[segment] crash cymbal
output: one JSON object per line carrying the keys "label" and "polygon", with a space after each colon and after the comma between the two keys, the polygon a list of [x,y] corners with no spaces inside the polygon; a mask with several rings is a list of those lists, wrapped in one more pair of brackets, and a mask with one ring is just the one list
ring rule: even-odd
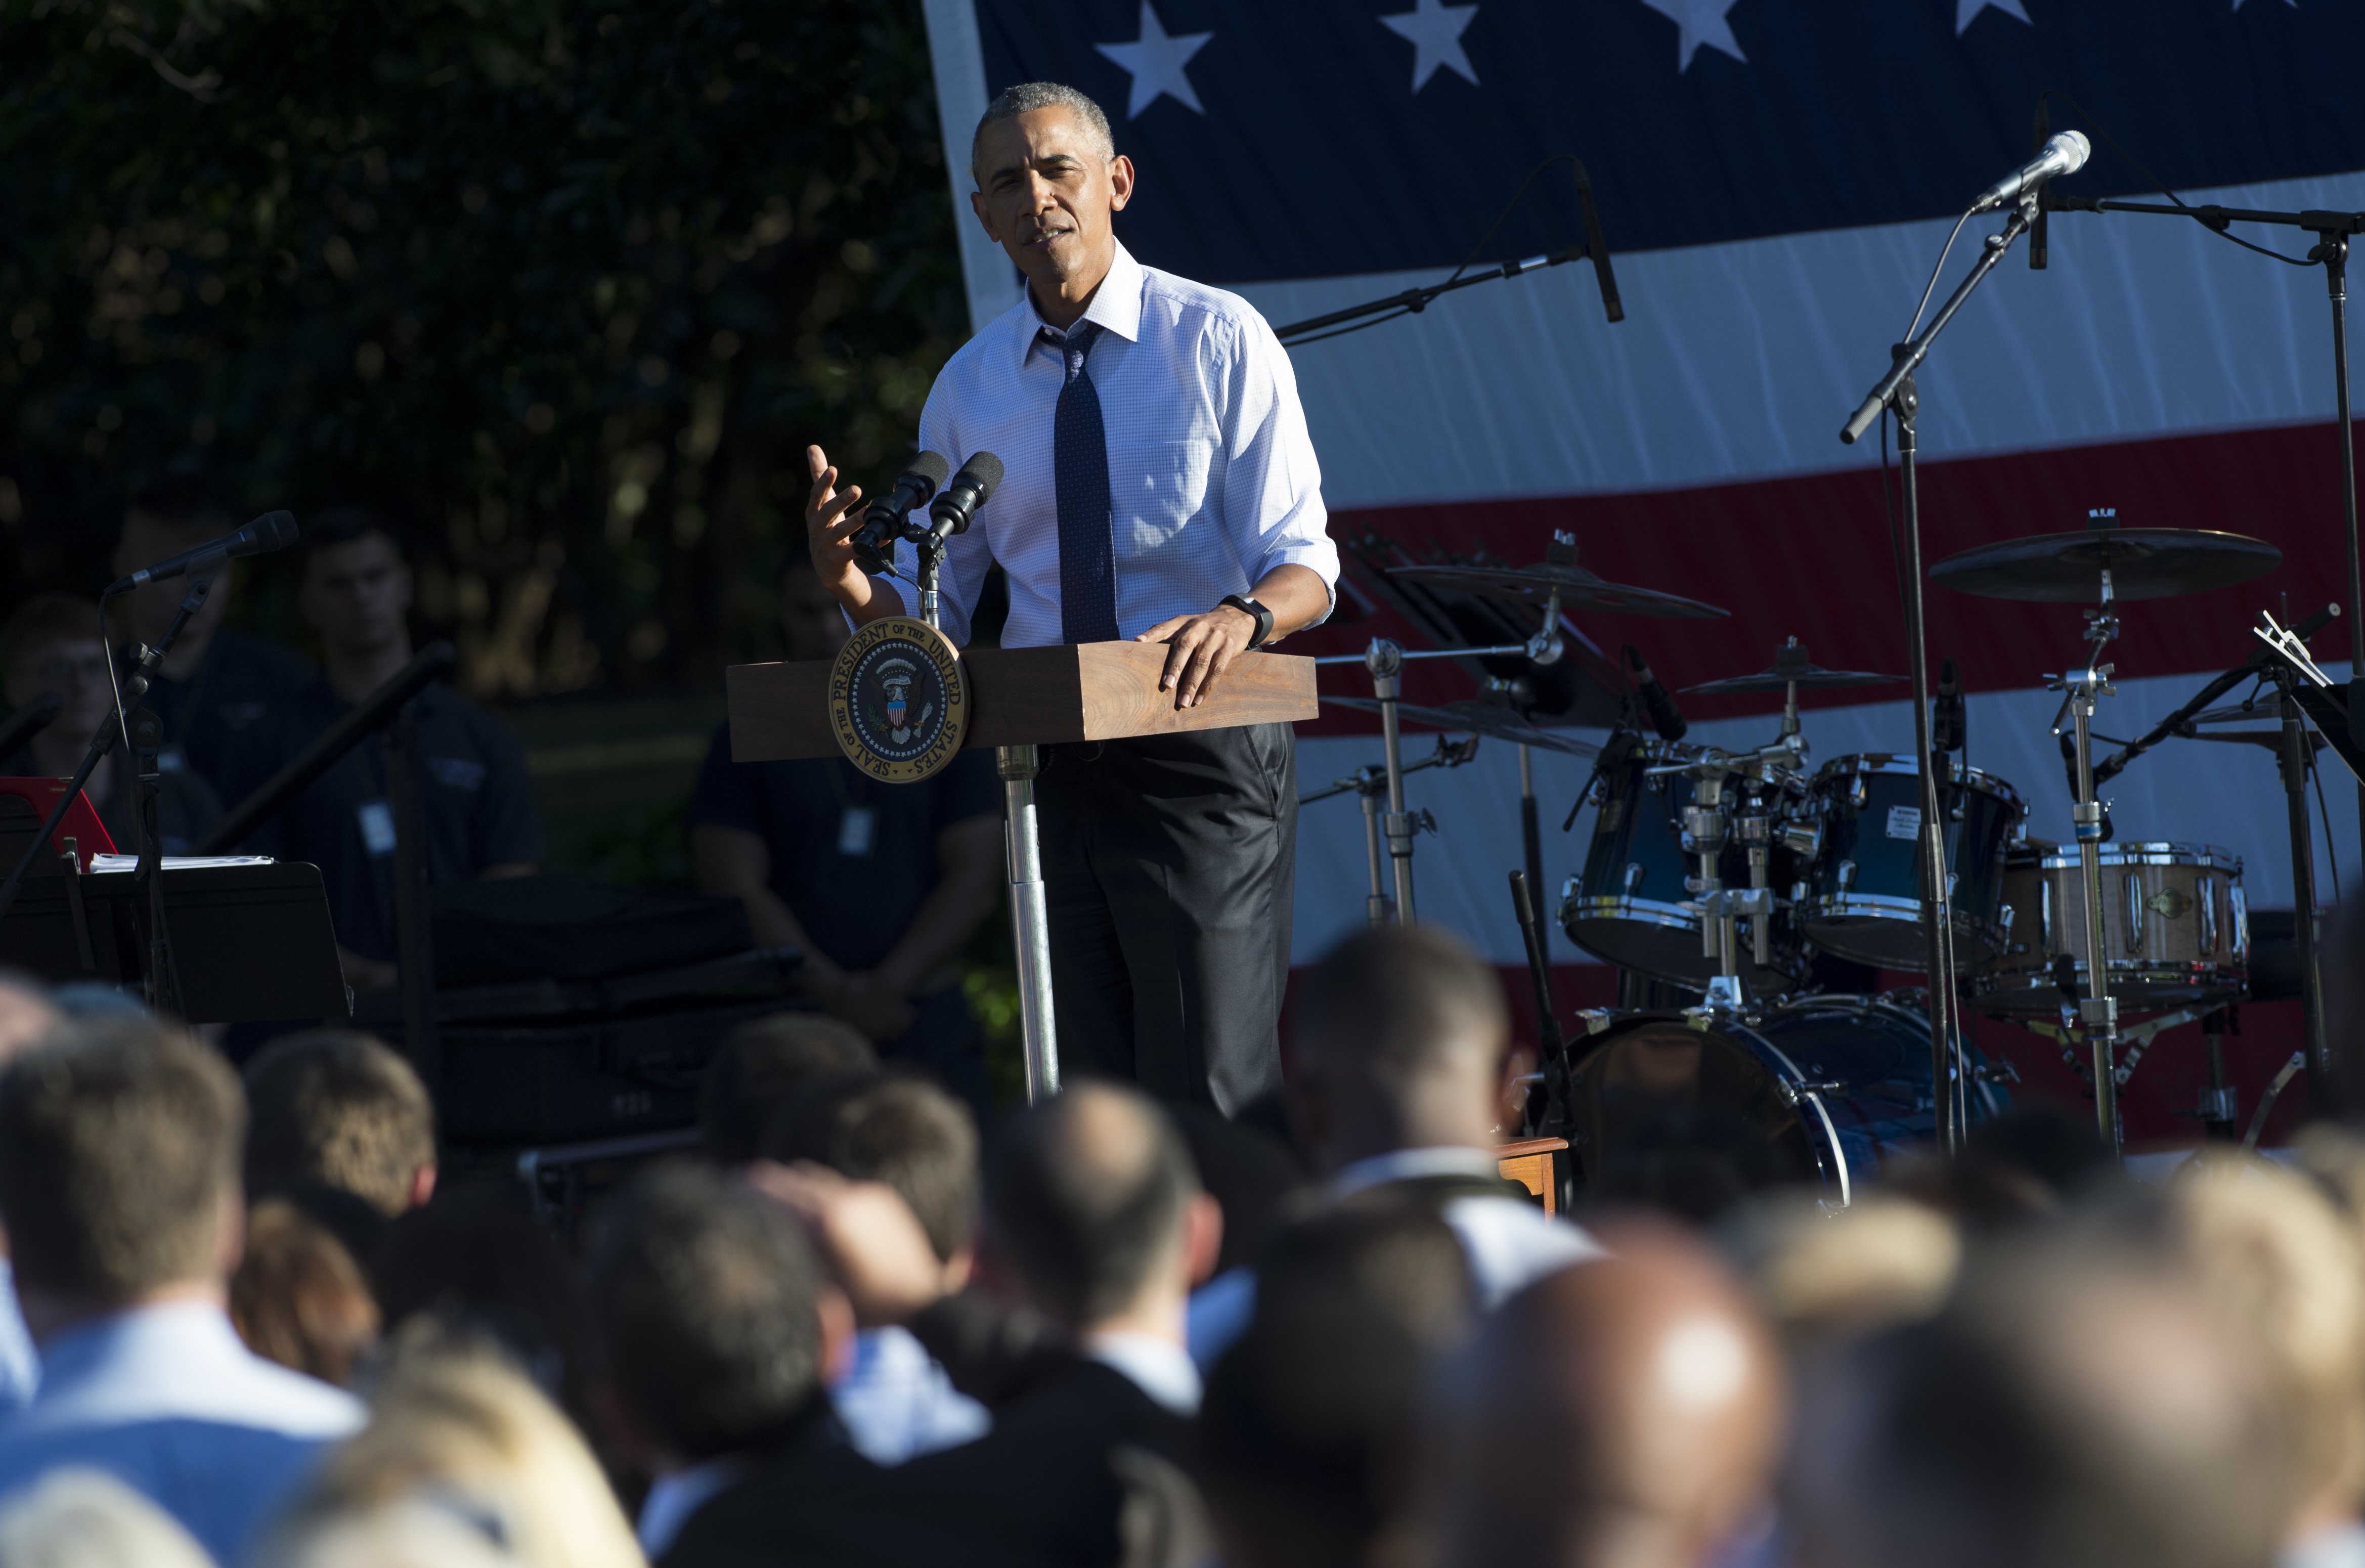
{"label": "crash cymbal", "polygon": [[1514,602],[1541,604],[1557,589],[1564,607],[1644,616],[1703,619],[1723,618],[1731,613],[1723,609],[1659,590],[1610,583],[1572,562],[1547,562],[1523,566],[1465,565],[1425,565],[1388,568],[1391,576]]}
{"label": "crash cymbal", "polygon": [[1825,669],[1808,661],[1805,650],[1793,640],[1790,644],[1778,651],[1776,665],[1759,673],[1719,679],[1681,689],[1687,694],[1717,695],[1782,691],[1792,685],[1802,690],[1891,684],[1904,678],[1877,673]]}
{"label": "crash cymbal", "polygon": [[1956,554],[1930,567],[1931,581],[1977,596],[2035,602],[2098,602],[2102,571],[2109,570],[2113,599],[2137,600],[2176,596],[2236,585],[2270,570],[2281,561],[2281,551],[2266,542],[2234,533],[2204,530],[2105,528],[2000,541]]}
{"label": "crash cymbal", "polygon": [[[1463,700],[1439,708],[1397,703],[1400,722],[1419,724],[1448,732],[1473,734],[1578,756],[1598,756],[1600,748],[1566,732],[1541,728],[1509,710],[1480,701]],[[1382,704],[1373,698],[1324,696],[1323,702],[1375,713]]]}

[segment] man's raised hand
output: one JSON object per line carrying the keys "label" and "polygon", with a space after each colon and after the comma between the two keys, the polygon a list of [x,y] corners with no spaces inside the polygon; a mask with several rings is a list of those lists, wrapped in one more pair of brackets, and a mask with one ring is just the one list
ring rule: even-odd
{"label": "man's raised hand", "polygon": [[818,445],[809,445],[806,455],[812,484],[804,516],[813,562],[823,582],[844,600],[864,577],[855,559],[851,538],[862,521],[861,488],[853,485],[839,492],[835,487],[839,474]]}

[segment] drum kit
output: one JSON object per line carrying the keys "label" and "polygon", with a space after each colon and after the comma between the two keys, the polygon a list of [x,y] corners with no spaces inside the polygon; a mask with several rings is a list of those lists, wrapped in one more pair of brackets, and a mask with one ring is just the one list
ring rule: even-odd
{"label": "drum kit", "polygon": [[[1933,948],[1952,972],[1933,980],[1964,1006],[2054,1036],[2096,1095],[2100,1125],[2116,1139],[2115,1093],[2159,1029],[2214,1015],[2245,997],[2250,941],[2238,857],[2215,846],[2115,837],[2094,788],[2160,735],[2133,745],[2098,769],[2090,722],[2113,672],[2100,657],[2119,631],[2119,605],[2232,586],[2272,568],[2281,552],[2258,539],[2202,530],[2121,529],[2105,510],[2081,531],[1984,544],[1935,564],[1930,580],[1966,594],[2045,603],[2087,603],[2083,666],[2049,678],[2064,699],[2052,728],[2073,768],[2070,846],[2030,834],[2030,805],[2010,782],[1963,762],[1960,717],[1934,727],[1932,757],[1861,752],[1814,765],[1799,721],[1799,692],[1887,686],[1901,677],[1820,667],[1793,636],[1766,669],[1685,689],[1699,696],[1782,692],[1780,728],[1766,745],[1741,751],[1684,741],[1681,718],[1631,699],[1598,750],[1498,700],[1417,709],[1399,701],[1403,665],[1418,658],[1520,655],[1548,665],[1565,649],[1564,610],[1702,620],[1726,612],[1690,598],[1606,581],[1579,566],[1566,534],[1535,565],[1416,563],[1385,568],[1396,579],[1544,611],[1541,631],[1522,644],[1411,653],[1388,641],[1328,663],[1365,665],[1374,696],[1325,700],[1381,712],[1387,760],[1322,793],[1362,790],[1370,818],[1373,921],[1412,918],[1411,840],[1428,814],[1406,812],[1398,722],[1407,719],[1471,737],[1412,768],[1467,761],[1481,736],[1595,758],[1579,803],[1597,807],[1581,868],[1567,879],[1557,913],[1571,942],[1628,973],[1620,1000],[1678,1002],[1586,1012],[1582,1036],[1560,1047],[1525,877],[1512,877],[1547,1023],[1543,1105],[1531,1104],[1527,1130],[1565,1135],[1581,1185],[1675,1106],[1717,1116],[1747,1157],[1820,1180],[1827,1201],[1843,1203],[1898,1149],[1932,1137],[1939,1093],[1951,1094],[1957,1128],[1994,1113],[2003,1076],[1958,1036],[1951,1082],[1942,1084],[1926,991],[1852,990],[1828,959],[1929,976]],[[1947,875],[1939,941],[1924,921],[1923,767],[1934,771]],[[2235,1117],[2213,1031],[2213,1083],[2202,1112],[2222,1132]],[[2217,740],[2202,726],[2254,715],[2247,709],[2180,713],[2171,734]],[[1383,840],[1395,868],[1393,904],[1382,876]]]}

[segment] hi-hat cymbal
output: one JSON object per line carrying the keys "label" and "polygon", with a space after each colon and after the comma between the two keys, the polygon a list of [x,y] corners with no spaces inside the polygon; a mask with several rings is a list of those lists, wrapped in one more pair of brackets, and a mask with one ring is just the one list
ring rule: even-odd
{"label": "hi-hat cymbal", "polygon": [[1720,679],[1682,689],[1686,694],[1717,695],[1779,691],[1795,685],[1800,690],[1890,684],[1904,678],[1877,673],[1830,670],[1811,663],[1803,645],[1794,636],[1778,648],[1774,665],[1763,672]]}
{"label": "hi-hat cymbal", "polygon": [[1546,562],[1522,566],[1457,565],[1424,565],[1389,568],[1391,576],[1514,602],[1541,604],[1556,590],[1564,607],[1644,616],[1703,619],[1723,618],[1731,613],[1721,608],[1658,590],[1611,583],[1572,562]]}
{"label": "hi-hat cymbal", "polygon": [[2236,585],[2272,569],[2283,558],[2278,547],[2248,536],[2207,530],[2109,528],[2000,541],[1956,554],[1929,568],[1930,580],[1977,596],[2035,602],[2098,602],[2102,571],[2109,570],[2113,599],[2137,600],[2176,596]]}
{"label": "hi-hat cymbal", "polygon": [[[1463,700],[1436,708],[1397,703],[1398,720],[1448,732],[1475,734],[1493,738],[1584,757],[1598,756],[1601,748],[1564,731],[1543,729],[1511,711],[1485,702]],[[1324,696],[1322,701],[1375,713],[1382,703],[1374,698]]]}

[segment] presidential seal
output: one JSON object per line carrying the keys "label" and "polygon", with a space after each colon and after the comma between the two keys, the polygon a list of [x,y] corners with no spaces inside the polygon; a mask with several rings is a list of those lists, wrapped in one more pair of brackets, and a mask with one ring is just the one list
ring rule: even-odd
{"label": "presidential seal", "polygon": [[963,742],[970,709],[967,672],[954,645],[939,632],[916,619],[890,616],[859,628],[834,661],[829,691],[829,708],[834,732],[846,756],[867,775],[886,782],[910,783],[929,778],[947,765]]}

